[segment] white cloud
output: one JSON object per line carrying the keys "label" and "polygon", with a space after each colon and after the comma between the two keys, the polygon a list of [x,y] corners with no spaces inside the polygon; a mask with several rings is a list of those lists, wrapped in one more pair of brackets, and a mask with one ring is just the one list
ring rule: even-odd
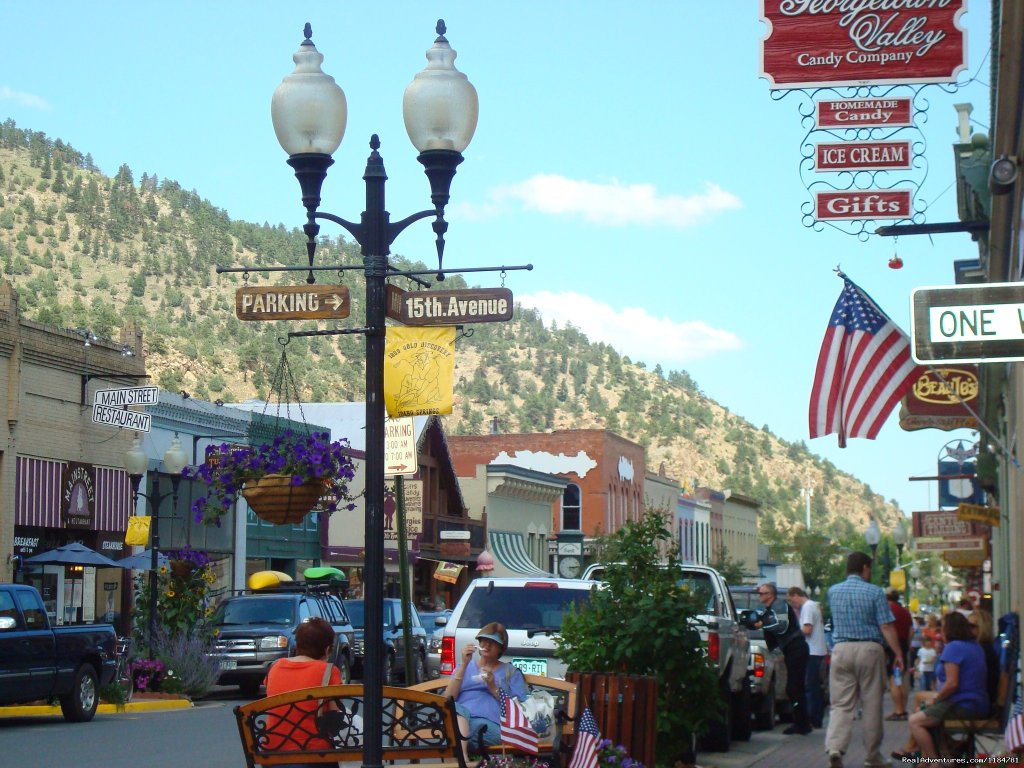
{"label": "white cloud", "polygon": [[684,228],[700,223],[721,212],[742,207],[741,199],[714,184],[707,183],[703,192],[687,196],[673,195],[660,196],[652,184],[624,184],[614,179],[607,183],[576,180],[553,174],[538,174],[524,181],[494,188],[490,193],[491,201],[470,210],[467,206],[459,207],[465,214],[480,217],[491,215],[509,203],[517,203],[525,209],[551,215],[577,216],[591,223],[609,226],[637,225],[646,226],[657,225]]}
{"label": "white cloud", "polygon": [[40,97],[27,93],[15,91],[5,85],[0,87],[0,101],[7,100],[14,101],[25,107],[49,111],[51,109],[50,104]]}
{"label": "white cloud", "polygon": [[642,361],[652,367],[659,362],[664,367],[671,367],[719,353],[740,350],[743,345],[742,340],[732,332],[712,327],[701,321],[677,322],[666,317],[654,317],[643,308],[631,307],[616,309],[584,295],[571,292],[561,293],[542,292],[516,297],[525,306],[537,309],[546,323],[557,322],[560,328],[570,324],[581,331],[593,342],[603,342],[635,361]]}

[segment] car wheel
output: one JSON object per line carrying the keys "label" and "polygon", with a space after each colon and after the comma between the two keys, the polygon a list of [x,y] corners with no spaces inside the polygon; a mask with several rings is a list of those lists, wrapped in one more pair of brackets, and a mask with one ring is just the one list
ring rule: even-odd
{"label": "car wheel", "polygon": [[732,737],[739,741],[749,741],[751,737],[753,728],[751,706],[751,693],[748,679],[744,678],[741,690],[731,696],[732,716]]}
{"label": "car wheel", "polygon": [[342,652],[335,660],[335,665],[339,668],[341,684],[349,684],[352,680],[352,672],[351,663],[348,656]]}
{"label": "car wheel", "polygon": [[768,690],[764,696],[762,701],[760,710],[754,714],[754,725],[759,730],[773,730],[776,718],[775,683],[773,679]]}
{"label": "car wheel", "polygon": [[382,681],[383,684],[388,686],[393,685],[393,676],[394,658],[390,653],[386,653],[383,658]]}
{"label": "car wheel", "polygon": [[98,705],[97,682],[96,672],[90,664],[84,664],[76,670],[71,691],[67,694],[60,697],[60,704],[63,716],[69,722],[86,722],[92,720]]}

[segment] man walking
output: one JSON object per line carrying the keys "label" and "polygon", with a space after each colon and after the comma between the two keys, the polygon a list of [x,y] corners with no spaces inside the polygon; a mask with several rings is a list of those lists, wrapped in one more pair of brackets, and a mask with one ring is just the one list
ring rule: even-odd
{"label": "man walking", "polygon": [[805,685],[807,694],[808,717],[813,728],[821,728],[823,724],[824,708],[821,674],[821,667],[828,652],[824,631],[823,619],[819,604],[809,598],[804,590],[798,587],[791,587],[787,593],[788,602],[799,615],[798,621],[809,651]]}
{"label": "man walking", "polygon": [[[886,595],[889,605],[894,617],[894,625],[901,650],[901,656],[904,670],[908,668],[911,636],[913,632],[913,618],[909,611],[900,604],[900,591],[891,589]],[[885,719],[895,721],[905,721],[909,717],[906,710],[909,675],[901,678],[898,684],[893,669],[891,654],[887,652],[887,670],[890,691],[895,711]]]}
{"label": "man walking", "polygon": [[784,617],[778,616],[772,606],[778,596],[774,583],[766,582],[758,587],[757,595],[763,607],[748,617],[748,628],[763,629],[766,644],[770,650],[778,648],[783,652],[787,675],[786,692],[791,704],[793,724],[783,731],[788,735],[796,734],[805,735],[813,731],[808,716],[805,683],[808,660],[808,647],[803,637],[797,615],[791,605],[787,605]]}
{"label": "man walking", "polygon": [[858,699],[863,711],[862,736],[866,752],[865,768],[878,768],[889,765],[879,751],[883,735],[882,709],[885,686],[885,656],[883,640],[895,655],[893,665],[902,671],[903,660],[894,625],[894,618],[882,589],[870,583],[872,558],[863,552],[852,552],[847,559],[847,579],[830,587],[828,594],[832,616],[834,641],[830,673],[831,714],[825,742],[829,768],[842,768],[842,757],[850,743]]}

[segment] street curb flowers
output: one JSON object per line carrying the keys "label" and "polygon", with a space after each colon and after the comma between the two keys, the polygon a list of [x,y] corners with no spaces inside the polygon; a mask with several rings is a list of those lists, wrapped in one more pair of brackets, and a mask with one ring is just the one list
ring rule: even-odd
{"label": "street curb flowers", "polygon": [[197,499],[191,508],[196,522],[220,525],[221,518],[229,512],[246,484],[272,474],[291,476],[292,484],[297,486],[313,482],[323,483],[324,489],[320,502],[328,513],[334,512],[343,504],[348,511],[355,507],[347,487],[355,474],[354,462],[348,454],[349,444],[347,438],[331,442],[327,432],[298,433],[288,430],[275,437],[272,442],[254,446],[222,444],[206,448],[206,460],[202,465],[186,468],[182,476],[199,480],[207,484],[207,495]]}

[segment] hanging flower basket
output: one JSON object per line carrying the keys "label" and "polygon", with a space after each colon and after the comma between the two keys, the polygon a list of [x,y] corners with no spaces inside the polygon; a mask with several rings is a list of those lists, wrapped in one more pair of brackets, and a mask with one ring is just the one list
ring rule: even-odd
{"label": "hanging flower basket", "polygon": [[325,491],[324,483],[320,481],[307,481],[295,485],[292,475],[269,474],[255,480],[247,481],[241,493],[257,516],[266,521],[277,525],[301,522],[316,504]]}
{"label": "hanging flower basket", "polygon": [[185,578],[189,576],[193,570],[193,565],[189,560],[173,559],[169,561],[170,571],[174,577]]}

